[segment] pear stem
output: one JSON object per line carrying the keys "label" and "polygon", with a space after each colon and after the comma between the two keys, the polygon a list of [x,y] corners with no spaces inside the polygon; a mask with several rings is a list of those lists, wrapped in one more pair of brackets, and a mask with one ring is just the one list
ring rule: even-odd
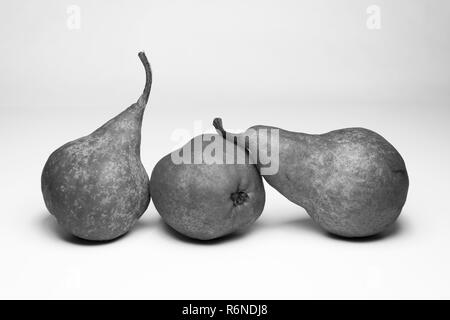
{"label": "pear stem", "polygon": [[[215,128],[218,134],[222,136],[225,139],[235,144],[235,145],[239,145],[237,142],[237,135],[228,133],[223,127],[223,123],[221,118],[215,118],[213,121],[213,125]],[[247,145],[246,145],[244,147],[247,151]]]}
{"label": "pear stem", "polygon": [[235,144],[236,145],[243,147],[248,153],[249,151],[249,142],[248,138],[244,139],[244,143],[238,143],[238,136],[242,136],[242,134],[231,134],[226,131],[223,127],[223,123],[221,118],[215,118],[213,121],[213,125],[215,128],[218,134],[222,136],[225,139]]}
{"label": "pear stem", "polygon": [[221,118],[215,118],[213,121],[213,125],[218,133],[219,134],[225,139],[226,139],[226,134],[228,133],[224,130],[222,120]]}
{"label": "pear stem", "polygon": [[139,52],[138,55],[145,69],[146,75],[146,81],[143,93],[142,94],[138,101],[138,102],[141,106],[145,106],[146,105],[148,101],[152,83],[152,73],[150,65],[148,60],[144,52]]}

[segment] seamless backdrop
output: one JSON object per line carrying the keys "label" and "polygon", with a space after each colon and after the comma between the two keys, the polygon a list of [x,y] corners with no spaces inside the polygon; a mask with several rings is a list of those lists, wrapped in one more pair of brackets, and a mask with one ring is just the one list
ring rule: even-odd
{"label": "seamless backdrop", "polygon": [[[273,298],[450,298],[450,206],[448,200],[450,174],[449,129],[450,109],[450,2],[442,0],[248,1],[173,1],[18,1],[6,0],[0,4],[0,199],[0,298]],[[89,133],[135,101],[143,90],[145,74],[136,54],[142,49],[146,52],[153,69],[153,87],[144,120],[142,136],[142,160],[149,174],[159,159],[196,134],[213,131],[211,120],[220,115],[228,129],[237,131],[256,124],[265,124],[308,133],[321,133],[345,127],[360,126],[379,132],[395,146],[405,159],[410,179],[409,195],[402,214],[394,228],[382,236],[366,240],[350,241],[329,236],[314,225],[303,209],[292,204],[267,185],[266,208],[257,223],[245,234],[205,244],[189,241],[176,235],[165,227],[152,204],[131,233],[111,243],[94,245],[75,240],[60,230],[45,208],[40,191],[40,172],[50,153],[64,143]],[[374,5],[380,10],[380,29],[369,29],[367,8]]]}

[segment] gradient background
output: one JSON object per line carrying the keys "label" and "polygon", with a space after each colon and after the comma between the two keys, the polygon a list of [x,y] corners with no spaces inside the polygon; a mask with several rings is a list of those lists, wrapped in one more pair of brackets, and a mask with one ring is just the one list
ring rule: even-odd
{"label": "gradient background", "polygon": [[[2,150],[0,160],[0,193],[3,204],[0,213],[0,298],[225,298],[246,299],[355,298],[450,298],[450,216],[448,198],[450,172],[449,127],[450,103],[450,2],[445,0],[345,1],[229,1],[11,1],[2,1],[0,13],[0,133]],[[157,161],[180,144],[172,135],[185,132],[185,140],[201,132],[212,132],[211,119],[221,115],[228,130],[241,130],[256,124],[267,124],[295,131],[318,133],[351,126],[367,127],[380,133],[396,147],[405,159],[410,179],[408,199],[398,223],[383,236],[363,241],[340,240],[327,235],[314,225],[303,209],[292,204],[266,184],[267,200],[264,214],[246,234],[207,244],[186,241],[167,230],[152,204],[132,232],[117,241],[101,245],[87,245],[73,239],[60,230],[45,208],[40,191],[40,172],[50,153],[64,143],[89,133],[137,100],[143,88],[145,75],[136,53],[144,49],[153,67],[154,83],[143,125],[142,160],[149,173]],[[381,30],[367,29],[367,7],[374,4],[381,8]],[[67,7],[74,4],[81,8],[81,28],[73,31],[67,27]]]}

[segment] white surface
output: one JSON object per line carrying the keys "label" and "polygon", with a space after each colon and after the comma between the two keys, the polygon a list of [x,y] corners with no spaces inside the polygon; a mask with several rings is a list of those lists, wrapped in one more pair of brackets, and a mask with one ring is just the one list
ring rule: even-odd
{"label": "white surface", "polygon": [[[380,1],[383,20],[380,31],[367,31],[365,10],[372,1],[286,1],[283,7],[277,1],[193,2],[192,6],[176,1],[143,1],[126,7],[115,1],[78,2],[83,11],[81,31],[67,31],[65,23],[67,1],[49,1],[43,4],[27,1],[4,3],[0,13],[2,44],[0,64],[0,135],[1,139],[0,178],[0,298],[146,298],[223,299],[380,298],[450,298],[450,206],[448,200],[450,175],[449,128],[449,4],[445,1]],[[183,240],[165,228],[152,204],[132,232],[114,242],[98,245],[87,245],[73,240],[62,232],[45,208],[40,191],[40,174],[48,155],[63,143],[89,133],[137,99],[143,87],[144,74],[136,52],[146,49],[154,71],[154,83],[143,127],[142,157],[149,174],[156,162],[177,144],[170,139],[174,130],[185,129],[191,137],[196,123],[202,123],[204,132],[213,130],[210,124],[214,116],[222,116],[228,129],[242,129],[257,124],[275,125],[290,130],[317,133],[350,126],[363,126],[379,132],[397,148],[405,159],[410,179],[408,199],[398,223],[385,236],[365,241],[346,241],[329,236],[313,225],[304,210],[292,204],[266,184],[267,200],[263,215],[249,231],[241,236],[205,244]]]}
{"label": "white surface", "polygon": [[[78,131],[75,124],[83,122],[83,115],[52,111],[53,124],[36,122],[36,114],[24,113],[7,116],[2,123],[2,134],[5,152],[0,159],[2,174],[1,193],[4,204],[1,211],[0,242],[1,251],[0,298],[248,298],[449,298],[450,276],[448,272],[450,265],[449,253],[450,235],[448,231],[450,223],[448,199],[449,154],[439,147],[447,148],[446,139],[449,133],[435,131],[419,134],[410,139],[409,132],[420,123],[414,123],[396,139],[408,164],[411,183],[409,197],[400,219],[394,229],[384,237],[366,241],[347,241],[330,237],[314,226],[303,210],[290,203],[266,184],[267,196],[266,208],[259,220],[246,234],[223,241],[201,244],[181,240],[165,228],[152,204],[132,232],[114,242],[100,245],[86,245],[69,240],[45,209],[40,191],[40,172],[47,156],[55,143],[51,141],[68,139],[63,131]],[[149,171],[162,154],[163,145],[152,132],[151,107],[147,112],[143,150],[144,162]],[[68,126],[56,124],[70,118]],[[38,117],[45,119],[50,114],[41,112]],[[61,132],[61,137],[55,137],[54,132]],[[97,121],[88,120],[87,127]],[[94,118],[102,118],[94,113]]]}

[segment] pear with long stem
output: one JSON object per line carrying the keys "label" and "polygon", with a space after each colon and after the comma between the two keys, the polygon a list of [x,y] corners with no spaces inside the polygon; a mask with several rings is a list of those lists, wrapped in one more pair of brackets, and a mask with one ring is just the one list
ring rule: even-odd
{"label": "pear with long stem", "polygon": [[147,208],[150,202],[149,178],[140,158],[141,130],[143,116],[149,97],[152,81],[152,74],[150,65],[144,52],[140,52],[138,55],[145,69],[146,75],[146,81],[144,90],[138,101],[89,135],[83,137],[65,144],[52,153],[45,164],[42,174],[41,183],[42,192],[46,206],[50,212],[64,229],[76,236],[84,239],[101,241],[114,239],[128,232]]}

